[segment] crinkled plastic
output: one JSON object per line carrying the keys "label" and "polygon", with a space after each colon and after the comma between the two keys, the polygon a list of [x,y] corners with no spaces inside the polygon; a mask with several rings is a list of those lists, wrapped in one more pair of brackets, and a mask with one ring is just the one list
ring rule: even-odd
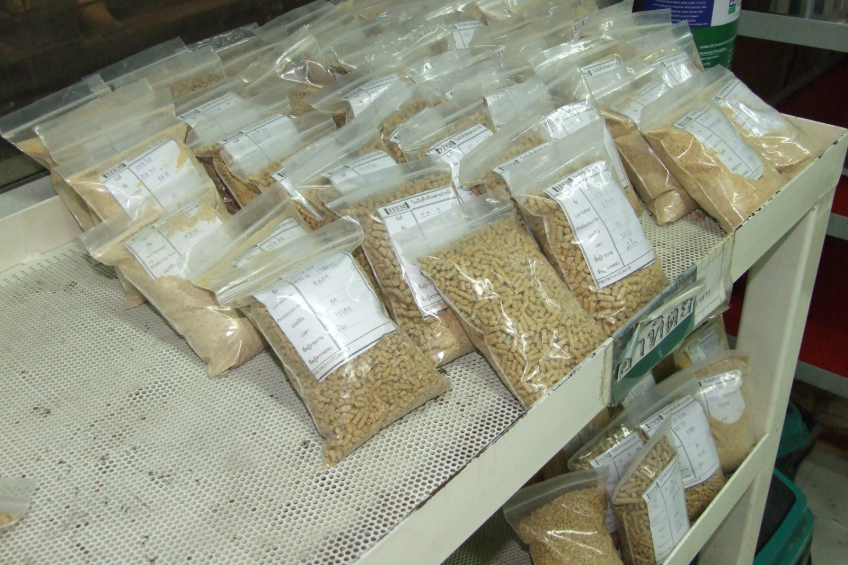
{"label": "crinkled plastic", "polygon": [[177,100],[196,91],[203,89],[226,78],[226,73],[222,62],[211,46],[207,46],[193,51],[186,50],[160,61],[110,81],[109,84],[114,88],[129,84],[143,78],[147,79],[154,89],[169,88],[173,99]]}
{"label": "crinkled plastic", "polygon": [[502,44],[496,47],[497,53],[502,56],[505,66],[512,69],[525,65],[529,66],[529,60],[535,54],[572,39],[573,21],[566,12],[555,17],[538,19],[498,39]]}
{"label": "crinkled plastic", "polygon": [[614,17],[624,14],[629,14],[633,11],[634,3],[632,0],[625,0],[621,2],[612,1],[598,2],[584,0],[575,4],[574,12],[575,10],[574,19],[575,23],[574,30],[574,38],[587,37],[583,30],[588,25],[592,26],[592,22],[601,22]]}
{"label": "crinkled plastic", "polygon": [[382,95],[394,82],[405,80],[399,70],[390,66],[376,69],[366,66],[349,73],[305,99],[304,102],[319,111],[331,114],[338,127],[342,126],[351,121]]}
{"label": "crinkled plastic", "polygon": [[[611,7],[594,13],[588,17],[585,24],[581,30],[581,36],[586,37],[601,35],[622,40],[626,40],[657,32],[672,25],[671,9],[652,10],[634,13],[627,11],[610,11]],[[620,5],[616,4],[615,9]]]}
{"label": "crinkled plastic", "polygon": [[[420,60],[406,66],[405,73],[410,79],[417,83],[425,83],[443,76],[465,70],[477,64],[491,60],[496,54],[490,50],[485,50],[478,52],[472,49],[450,51]],[[483,31],[490,29],[485,27]]]}
{"label": "crinkled plastic", "polygon": [[407,161],[400,147],[400,141],[401,126],[426,109],[437,106],[445,101],[444,97],[426,85],[411,85],[401,82],[397,82],[381,95],[381,100],[378,106],[383,115],[377,122],[377,128],[389,153],[399,164]]}
{"label": "crinkled plastic", "polygon": [[[216,294],[223,304],[238,307],[249,316],[264,335],[283,365],[291,383],[302,399],[324,441],[324,457],[327,465],[334,465],[379,431],[431,399],[451,389],[449,381],[434,369],[405,333],[390,320],[374,289],[360,271],[350,253],[363,242],[363,230],[354,222],[342,219],[297,239],[297,245],[284,246],[251,259],[242,266],[245,282]],[[336,298],[335,306],[327,309],[321,305],[331,298]]]}
{"label": "crinkled plastic", "polygon": [[[99,70],[98,74],[103,81],[111,86],[118,80],[125,84],[146,76],[143,72],[149,67],[160,64],[164,61],[188,50],[181,38],[177,37],[149,48]],[[139,74],[136,79],[126,79],[132,74]]]}
{"label": "crinkled plastic", "polygon": [[185,122],[189,127],[193,127],[203,119],[212,117],[226,110],[239,102],[246,100],[249,96],[242,82],[233,78],[229,78],[197,91],[180,99],[175,105],[175,116]]}
{"label": "crinkled plastic", "polygon": [[711,93],[705,90],[708,82],[701,73],[674,88],[643,109],[641,117],[641,130],[656,153],[693,199],[728,232],[732,231],[769,199],[785,184],[784,178],[753,148],[746,144],[730,120],[710,98]]}
{"label": "crinkled plastic", "polygon": [[386,304],[392,317],[434,366],[438,367],[472,351],[473,347],[459,321],[438,293],[433,284],[426,280],[416,265],[400,253],[394,243],[394,238],[405,229],[414,229],[418,221],[437,215],[459,204],[459,200],[451,183],[451,168],[443,163],[421,160],[364,175],[350,181],[350,191],[329,188],[326,192],[335,192],[339,198],[329,203],[328,207],[340,216],[351,216],[361,225],[365,233],[363,249],[387,300]]}
{"label": "crinkled plastic", "polygon": [[560,280],[531,237],[520,225],[508,196],[502,189],[475,198],[420,224],[417,230],[407,230],[394,241],[404,256],[417,262],[420,269],[464,323],[469,337],[487,358],[503,382],[525,407],[531,406],[597,348],[604,339],[602,330],[581,307],[565,283]]}
{"label": "crinkled plastic", "polygon": [[[610,498],[618,524],[623,562],[629,565],[653,565],[663,563],[678,542],[689,529],[690,522],[686,514],[686,504],[680,468],[682,456],[677,453],[671,436],[670,422],[665,422],[658,430],[633,461],[619,482]],[[654,539],[653,528],[666,534],[662,539]],[[661,508],[653,509],[661,504]]]}
{"label": "crinkled plastic", "polygon": [[345,0],[343,1],[334,1],[340,11],[352,14],[359,19],[366,20],[372,20],[379,17],[384,17],[390,0]]}
{"label": "crinkled plastic", "polygon": [[639,196],[661,226],[669,225],[696,209],[697,205],[674,176],[656,154],[638,128],[641,122],[641,112],[644,107],[669,90],[659,74],[648,63],[635,59],[626,63],[623,67],[589,80],[589,84],[617,148],[628,177]]}
{"label": "crinkled plastic", "polygon": [[[636,51],[636,55],[654,67],[659,72],[667,86],[674,87],[694,76],[702,73],[704,69],[688,24],[685,20],[665,29],[636,38],[626,34],[621,39],[628,41]],[[615,32],[611,32],[612,37],[617,37]]]}
{"label": "crinkled plastic", "polygon": [[761,99],[729,71],[723,67],[715,67],[707,71],[705,79],[709,84],[711,98],[730,119],[745,142],[756,148],[769,163],[789,181],[825,150],[822,146]]}
{"label": "crinkled plastic", "polygon": [[602,468],[567,474],[521,489],[507,501],[503,508],[504,516],[524,543],[528,544],[535,565],[570,565],[579,563],[589,565],[623,565],[605,524],[607,509],[605,486],[608,479],[607,468]]}
{"label": "crinkled plastic", "polygon": [[271,49],[274,45],[257,36],[258,27],[256,23],[248,24],[200,41],[188,46],[188,50],[196,50],[210,45],[221,60],[227,76],[232,77],[236,75],[267,51]]}
{"label": "crinkled plastic", "polygon": [[364,65],[371,65],[376,68],[382,65],[399,62],[409,64],[421,59],[444,53],[453,48],[453,31],[443,22],[419,17],[405,23],[397,30],[390,30],[376,38],[368,38],[359,45],[351,45],[348,53],[337,53],[337,61],[342,68],[348,72]]}
{"label": "crinkled plastic", "polygon": [[325,0],[314,0],[314,1],[289,11],[267,22],[256,31],[257,36],[270,43],[277,43],[294,33],[304,26],[316,21],[333,12],[336,8]]}
{"label": "crinkled plastic", "polygon": [[528,226],[548,258],[563,280],[567,282],[582,306],[601,326],[607,335],[611,335],[644,307],[668,285],[668,281],[632,207],[614,175],[614,166],[604,142],[602,121],[598,120],[577,132],[549,145],[510,169],[510,184],[513,197],[517,200]]}
{"label": "crinkled plastic", "polygon": [[720,312],[712,317],[700,327],[694,331],[674,350],[673,355],[675,366],[680,370],[686,369],[695,364],[705,361],[730,349],[723,317]]}
{"label": "crinkled plastic", "polygon": [[42,98],[29,105],[14,111],[0,118],[0,135],[43,166],[49,167],[54,164],[50,158],[49,152],[33,129],[40,124],[59,117],[111,91],[97,74],[85,80]]}
{"label": "crinkled plastic", "polygon": [[132,218],[124,214],[116,215],[83,234],[82,241],[94,258],[106,264],[115,266],[147,299],[206,364],[209,376],[219,376],[251,359],[265,348],[262,337],[247,318],[234,309],[220,307],[213,294],[192,284],[178,266],[181,256],[206,234],[226,220],[228,214],[212,183],[207,179],[206,184],[190,192],[188,197],[173,202],[163,210],[157,203],[141,204],[144,213]]}
{"label": "crinkled plastic", "polygon": [[624,61],[631,59],[636,53],[635,49],[627,43],[607,38],[597,36],[571,41],[551,48],[532,56],[529,61],[535,73],[550,82],[559,76],[563,64],[573,65],[579,68],[587,79],[612,71],[620,67]]}

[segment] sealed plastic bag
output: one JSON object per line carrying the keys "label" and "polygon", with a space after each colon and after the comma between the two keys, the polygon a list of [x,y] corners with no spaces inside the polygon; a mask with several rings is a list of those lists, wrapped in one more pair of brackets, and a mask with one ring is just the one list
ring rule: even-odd
{"label": "sealed plastic bag", "polygon": [[207,179],[206,184],[191,192],[189,197],[174,202],[163,211],[159,206],[148,206],[149,202],[139,204],[146,210],[134,219],[124,214],[114,216],[83,235],[83,242],[95,259],[118,268],[123,274],[148,300],[205,363],[210,376],[219,376],[251,359],[264,349],[264,342],[249,320],[233,309],[221,307],[212,293],[193,285],[178,266],[181,257],[199,240],[226,220],[228,215],[211,182]]}
{"label": "sealed plastic bag", "polygon": [[508,388],[527,408],[563,379],[604,340],[602,329],[586,313],[541,253],[530,235],[520,225],[508,196],[502,189],[477,197],[418,225],[418,230],[408,230],[394,240],[404,257],[417,261],[423,274],[432,281],[440,294],[465,323],[471,340],[482,345],[481,350]]}
{"label": "sealed plastic bag", "polygon": [[718,66],[709,70],[705,77],[712,93],[710,97],[729,118],[746,143],[759,150],[762,156],[779,172],[788,180],[792,178],[816,157],[822,153],[824,148],[755,94],[743,83],[724,67]]}
{"label": "sealed plastic bag", "polygon": [[238,307],[248,315],[262,332],[283,365],[291,383],[304,402],[325,442],[324,457],[328,465],[335,464],[379,431],[429,400],[450,389],[450,382],[438,373],[404,333],[391,321],[376,294],[349,253],[363,241],[363,232],[357,223],[343,219],[298,238],[296,246],[284,246],[249,260],[241,268],[246,271],[245,282],[216,294],[223,304]]}
{"label": "sealed plastic bag", "polygon": [[350,72],[364,65],[368,65],[374,68],[398,62],[407,63],[448,52],[453,48],[453,32],[446,24],[436,21],[415,19],[405,23],[396,31],[391,30],[375,38],[366,38],[357,44],[349,44],[347,53],[336,52],[336,61],[344,71]]}
{"label": "sealed plastic bag", "polygon": [[703,72],[704,68],[687,22],[684,20],[668,28],[637,38],[626,38],[636,50],[637,55],[659,72],[667,86],[672,87],[679,85],[690,78]]}
{"label": "sealed plastic bag", "polygon": [[581,30],[581,37],[587,37],[600,35],[622,40],[628,40],[657,32],[672,25],[671,9],[652,10],[633,13],[625,10],[624,6],[615,5],[617,11],[601,10],[590,15],[587,19],[585,24]]}
{"label": "sealed plastic bag", "polygon": [[188,46],[188,50],[196,50],[204,47],[211,46],[213,51],[221,60],[227,76],[233,77],[267,51],[271,49],[272,45],[257,36],[258,26],[254,23],[246,26],[242,26],[200,41]]}
{"label": "sealed plastic bag", "polygon": [[685,369],[714,357],[730,349],[722,315],[718,314],[690,334],[673,353],[673,357],[676,367],[681,370]]}
{"label": "sealed plastic bag", "polygon": [[617,148],[629,179],[645,205],[662,227],[670,224],[696,209],[697,205],[657,155],[639,130],[642,109],[670,89],[655,70],[646,63],[633,59],[620,68],[590,80],[589,84]]}
{"label": "sealed plastic bag", "polygon": [[230,78],[195,92],[182,98],[175,105],[175,115],[189,126],[193,128],[197,123],[206,118],[210,118],[230,108],[236,104],[243,101],[249,97],[247,92],[242,82],[235,79]]}
{"label": "sealed plastic bag", "polygon": [[226,78],[226,73],[219,57],[211,46],[198,49],[194,51],[187,50],[110,81],[110,85],[115,88],[134,82],[143,78],[147,79],[155,89],[169,88],[174,101],[194,92],[205,88]]}
{"label": "sealed plastic bag", "polygon": [[[599,7],[596,0],[579,0],[573,4],[572,14],[573,22],[573,39],[579,39],[581,36],[581,32],[587,21],[590,15],[598,11]],[[622,11],[632,11],[632,2],[626,0],[618,4]]]}
{"label": "sealed plastic bag", "polygon": [[0,118],[0,135],[43,166],[49,167],[54,164],[50,158],[49,152],[33,129],[39,124],[61,116],[111,91],[98,75],[85,80],[40,99],[29,105],[14,111]]}
{"label": "sealed plastic bag", "polygon": [[611,501],[619,527],[622,557],[626,565],[661,565],[690,528],[690,522],[688,518],[681,471],[682,458],[675,450],[671,436],[669,422],[661,426],[632,463],[614,490]]}
{"label": "sealed plastic bag", "polygon": [[649,372],[640,379],[628,392],[626,396],[622,399],[621,404],[625,408],[629,406],[644,393],[656,386],[657,382],[653,374]]}
{"label": "sealed plastic bag", "polygon": [[[156,65],[161,65],[164,61],[188,50],[181,38],[177,37],[144,50],[99,70],[98,74],[104,82],[112,86],[119,80],[124,84],[143,77],[144,70]],[[126,79],[135,73],[135,78]]]}
{"label": "sealed plastic bag", "polygon": [[621,560],[604,523],[607,506],[606,494],[604,488],[608,474],[606,469],[595,469],[560,476],[520,490],[503,506],[504,516],[523,541],[530,546],[530,552],[535,565],[621,565]]}
{"label": "sealed plastic bag", "polygon": [[339,216],[351,216],[361,225],[365,233],[363,248],[387,300],[387,306],[392,317],[435,367],[441,366],[474,350],[454,312],[450,310],[432,283],[425,278],[415,264],[400,253],[393,240],[403,230],[414,229],[419,221],[432,217],[457,205],[459,201],[451,182],[450,166],[427,159],[406,164],[366,175],[350,182],[350,192],[333,189],[340,197],[328,205]]}
{"label": "sealed plastic bag", "polygon": [[710,98],[710,93],[705,91],[706,82],[702,73],[684,82],[645,107],[642,112],[641,130],[659,157],[698,204],[719,223],[726,232],[731,232],[778,191],[786,183],[782,176],[754,149],[745,143],[728,118]]}
{"label": "sealed plastic bag", "polygon": [[591,37],[572,41],[551,48],[532,56],[529,61],[536,74],[550,81],[558,76],[562,64],[567,64],[578,67],[587,79],[619,68],[623,62],[633,57],[636,52],[628,43],[602,37]]}
{"label": "sealed plastic bag", "polygon": [[337,8],[325,0],[314,0],[314,1],[289,11],[263,24],[256,32],[257,36],[271,43],[278,43],[301,28],[333,12]]}
{"label": "sealed plastic bag", "polygon": [[567,282],[582,306],[601,326],[608,336],[622,326],[667,286],[668,281],[634,211],[613,174],[613,163],[603,143],[603,124],[599,121],[543,149],[510,170],[512,193],[518,202],[528,226],[563,280]]}
{"label": "sealed plastic bag", "polygon": [[394,69],[390,68],[372,69],[366,66],[350,73],[323,88],[303,101],[317,110],[331,114],[338,128],[351,121],[384,93],[394,82],[403,80],[400,74]]}

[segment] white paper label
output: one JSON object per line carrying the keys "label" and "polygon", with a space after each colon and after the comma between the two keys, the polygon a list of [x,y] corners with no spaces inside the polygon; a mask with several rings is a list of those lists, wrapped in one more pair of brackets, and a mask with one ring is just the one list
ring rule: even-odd
{"label": "white paper label", "polygon": [[678,85],[693,77],[697,72],[691,63],[689,56],[684,52],[680,52],[662,57],[656,60],[651,63],[652,67],[659,72],[665,82],[670,88]]}
{"label": "white paper label", "polygon": [[588,78],[604,74],[613,70],[621,66],[621,59],[616,55],[614,58],[597,62],[581,67],[581,71],[586,78]]}
{"label": "white paper label", "polygon": [[731,117],[737,125],[754,136],[761,137],[772,131],[781,131],[782,135],[795,139],[798,135],[789,131],[782,116],[772,108],[768,106],[739,80],[734,78],[730,80],[712,96],[712,100],[721,106],[728,107],[732,112]]}
{"label": "white paper label", "polygon": [[740,370],[733,370],[699,380],[698,384],[705,399],[708,416],[729,425],[739,420],[744,412],[746,406],[742,392],[743,378]]}
{"label": "white paper label", "polygon": [[715,326],[711,325],[703,330],[698,336],[694,337],[690,343],[684,347],[684,352],[693,364],[701,362],[724,351],[724,348]]}
{"label": "white paper label", "polygon": [[645,392],[657,385],[653,374],[648,373],[630,390],[622,401],[622,405],[625,407],[629,406],[633,401],[635,399]]}
{"label": "white paper label", "polygon": [[[643,443],[638,433],[631,433],[621,442],[589,462],[593,468],[608,467],[609,473],[606,488],[607,492],[611,495],[619,481],[635,458],[642,451]],[[615,518],[609,503],[605,520],[608,531],[613,532],[617,530]]]}
{"label": "white paper label", "polygon": [[642,496],[647,506],[650,528],[653,540],[654,550],[658,565],[662,564],[687,532],[690,527],[684,489],[681,479],[679,456],[678,454],[670,462],[648,489]]}
{"label": "white paper label", "polygon": [[613,110],[627,116],[639,127],[641,120],[641,113],[644,107],[657,99],[671,89],[664,82],[656,81],[651,81],[637,90],[639,96],[633,98],[629,98],[611,105]]}
{"label": "white paper label", "polygon": [[473,192],[459,183],[460,163],[464,156],[493,134],[488,128],[481,124],[477,124],[436,144],[427,153],[431,158],[438,159],[450,165],[452,173],[452,180],[462,200],[467,201],[474,197]]}
{"label": "white paper label", "polygon": [[573,28],[573,39],[579,39],[580,35],[580,32],[585,25],[587,20],[591,14],[588,14],[574,21]]}
{"label": "white paper label", "polygon": [[276,114],[257,122],[238,132],[221,140],[220,145],[225,149],[230,151],[272,129],[278,127],[284,123],[292,121],[289,118],[280,114]]}
{"label": "white paper label", "polygon": [[231,92],[228,92],[223,95],[198,106],[195,108],[176,117],[193,128],[202,120],[213,116],[243,101],[243,98]]}
{"label": "white paper label", "polygon": [[384,315],[379,300],[355,264],[351,255],[336,253],[321,259],[298,271],[279,278],[256,294],[255,298],[264,305],[295,348],[311,372],[321,381],[337,368],[374,346],[382,337],[397,330],[394,323]]}
{"label": "white paper label", "polygon": [[277,248],[286,243],[294,240],[308,233],[294,218],[287,218],[276,227],[271,234],[233,261],[233,267],[238,268],[263,251],[267,252]]}
{"label": "white paper label", "polygon": [[688,113],[673,125],[690,133],[707,148],[716,152],[719,160],[732,172],[753,179],[760,179],[763,175],[763,165],[752,149],[743,142],[731,124],[718,108],[712,107],[706,103],[701,103],[698,107]]}
{"label": "white paper label", "polygon": [[461,22],[448,26],[453,32],[453,36],[456,49],[467,49],[473,37],[475,30],[484,27],[483,21],[478,20]]}
{"label": "white paper label", "polygon": [[[452,186],[425,191],[407,199],[397,201],[377,209],[377,213],[383,220],[390,238],[405,230],[418,228],[420,222],[440,214],[458,205],[459,201]],[[406,279],[422,315],[432,315],[446,308],[446,304],[432,282],[425,278],[417,266],[406,258],[398,247],[392,243],[399,258]]]}
{"label": "white paper label", "polygon": [[165,206],[178,200],[184,195],[186,183],[174,182],[184,175],[199,175],[192,160],[181,154],[179,143],[174,140],[167,140],[131,159],[125,161],[104,174],[100,180],[108,191],[126,212],[140,203],[145,198],[152,195],[160,205]]}
{"label": "white paper label", "polygon": [[[186,278],[183,272],[177,265],[179,258],[185,255],[192,246],[204,236],[221,224],[219,218],[215,217],[210,220],[198,220],[190,227],[174,231],[169,230],[167,219],[160,220],[128,239],[125,246],[135,257],[144,268],[150,277],[155,279],[166,276]],[[195,202],[173,214],[187,214],[195,217],[200,211],[200,207]]]}
{"label": "white paper label", "polygon": [[340,193],[345,194],[345,181],[348,181],[358,176],[365,175],[380,170],[396,166],[398,165],[391,156],[381,150],[377,150],[368,153],[341,166],[326,172],[324,175]]}
{"label": "white paper label", "polygon": [[282,167],[271,173],[271,178],[277,182],[283,182],[288,176],[287,171]]}
{"label": "white paper label", "polygon": [[367,82],[341,98],[349,103],[353,115],[356,116],[382,94],[393,83],[401,78],[396,74],[392,74]]}
{"label": "white paper label", "polygon": [[641,425],[642,430],[649,436],[653,435],[664,421],[671,417],[671,429],[676,449],[679,456],[684,487],[688,489],[709,479],[719,468],[719,459],[707,418],[703,408],[693,397],[687,395],[672,403],[644,421]]}
{"label": "white paper label", "polygon": [[565,213],[593,277],[597,288],[604,288],[653,263],[656,258],[652,246],[645,236],[638,218],[611,173],[605,161],[597,161],[567,176],[544,191],[558,201]]}

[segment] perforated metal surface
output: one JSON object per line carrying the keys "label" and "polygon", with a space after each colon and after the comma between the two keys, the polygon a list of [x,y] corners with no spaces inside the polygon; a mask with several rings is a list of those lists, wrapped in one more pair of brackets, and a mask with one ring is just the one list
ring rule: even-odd
{"label": "perforated metal surface", "polygon": [[529,552],[503,517],[502,512],[498,511],[472,536],[445,561],[443,565],[533,565]]}
{"label": "perforated metal surface", "polygon": [[454,390],[390,427],[331,469],[325,468],[315,427],[275,361],[266,353],[224,379],[211,380],[184,342],[146,305],[123,312],[121,290],[106,268],[92,267],[81,248],[72,244],[32,264],[0,275],[0,398],[4,399],[0,419],[0,475],[33,477],[39,482],[30,515],[0,538],[0,563],[175,563],[179,562],[336,564],[352,562],[514,422],[522,410],[480,356],[469,355],[448,367]]}
{"label": "perforated metal surface", "polygon": [[707,255],[726,235],[715,221],[700,210],[696,210],[669,226],[659,227],[646,209],[640,218],[643,229],[647,237],[652,243],[668,279],[672,282],[692,265]]}

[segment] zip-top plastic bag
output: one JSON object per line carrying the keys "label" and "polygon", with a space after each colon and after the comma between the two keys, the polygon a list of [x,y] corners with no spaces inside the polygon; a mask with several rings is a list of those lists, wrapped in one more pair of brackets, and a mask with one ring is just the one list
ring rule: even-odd
{"label": "zip-top plastic bag", "polygon": [[136,207],[151,195],[162,207],[183,199],[186,194],[208,181],[206,172],[183,142],[186,125],[170,115],[152,121],[122,138],[80,158],[56,167],[56,171],[82,197],[99,219],[103,220],[124,213],[134,216]]}
{"label": "zip-top plastic bag", "polygon": [[176,54],[168,58],[108,82],[112,87],[116,88],[144,78],[156,89],[169,88],[173,99],[177,100],[196,91],[203,89],[226,78],[226,73],[219,57],[210,46],[191,51],[187,50]]}
{"label": "zip-top plastic bag", "polygon": [[640,222],[614,175],[614,166],[603,140],[603,123],[598,120],[573,134],[546,147],[510,169],[511,190],[532,233],[563,280],[567,282],[582,306],[601,326],[607,335],[611,335],[669,285],[652,245],[643,232]]}
{"label": "zip-top plastic bag", "polygon": [[788,180],[792,178],[824,151],[823,147],[755,94],[741,81],[725,68],[718,66],[707,71],[705,80],[711,93],[710,97],[729,118],[747,144],[758,149],[763,157],[770,163]]}
{"label": "zip-top plastic bag", "polygon": [[[118,80],[125,84],[143,77],[144,70],[155,65],[160,65],[165,61],[179,54],[189,52],[182,39],[177,37],[144,50],[101,69],[97,73],[103,81],[111,86]],[[130,75],[136,75],[135,79],[126,79]]]}
{"label": "zip-top plastic bag", "polygon": [[644,108],[641,117],[641,130],[656,153],[694,200],[728,232],[732,231],[778,191],[786,181],[756,150],[745,143],[731,121],[710,98],[712,93],[705,90],[709,80],[701,74],[687,80]]}
{"label": "zip-top plastic bag", "polygon": [[485,49],[481,52],[467,50],[451,51],[409,63],[404,68],[404,74],[416,83],[424,83],[458,71],[466,70],[470,67],[491,60],[497,55],[493,52]]}
{"label": "zip-top plastic bag", "polygon": [[271,44],[257,36],[258,25],[255,23],[239,27],[200,41],[188,46],[188,50],[196,50],[210,45],[217,56],[221,59],[227,77],[233,77],[264,53],[272,48]]}
{"label": "zip-top plastic bag", "polygon": [[695,364],[701,363],[730,349],[723,317],[719,312],[690,334],[673,352],[674,365],[680,370],[686,369]]}
{"label": "zip-top plastic bag", "polygon": [[339,216],[351,216],[361,225],[365,233],[363,249],[387,300],[386,304],[392,317],[434,366],[438,367],[472,351],[473,347],[455,313],[450,310],[432,283],[423,276],[417,266],[400,252],[393,239],[404,230],[416,228],[418,222],[446,211],[460,203],[451,182],[451,168],[444,163],[423,159],[350,180],[350,190],[331,189],[340,197],[327,205]]}
{"label": "zip-top plastic bag", "polygon": [[269,21],[258,28],[255,35],[270,43],[278,43],[303,27],[335,11],[336,7],[325,0],[314,0],[314,1],[289,11]]}
{"label": "zip-top plastic bag", "polygon": [[351,121],[382,95],[394,82],[404,80],[398,70],[392,67],[376,69],[365,66],[344,76],[305,99],[304,102],[319,111],[330,113],[339,128]]}
{"label": "zip-top plastic bag", "polygon": [[[579,39],[581,36],[581,30],[585,25],[590,15],[598,11],[599,7],[596,0],[579,0],[573,3],[572,11],[573,25],[573,39]],[[626,0],[620,4],[622,11],[632,11],[632,2],[629,3],[630,10],[627,10],[627,5],[630,0]],[[556,12],[550,12],[551,15]]]}
{"label": "zip-top plastic bag", "polygon": [[671,9],[650,10],[641,12],[617,11],[610,12],[610,7],[594,13],[587,18],[586,23],[581,30],[581,37],[589,37],[597,35],[605,36],[626,41],[638,37],[657,32],[672,25]]}
{"label": "zip-top plastic bag", "polygon": [[420,223],[417,230],[408,230],[393,240],[404,257],[418,264],[421,271],[434,285],[444,299],[465,324],[468,335],[486,357],[503,382],[525,407],[529,407],[559,382],[596,349],[604,339],[602,330],[579,305],[576,299],[539,250],[534,240],[519,223],[511,201],[505,191],[499,190],[480,196]]}
{"label": "zip-top plastic bag", "polygon": [[[596,3],[591,0],[587,2],[577,2],[574,8],[575,12],[574,19],[575,20],[574,39],[583,38],[593,35],[597,28],[598,24],[607,20],[618,16],[632,13],[634,4],[633,0],[625,0],[621,2],[600,2]],[[585,30],[588,25],[589,30]]]}
{"label": "zip-top plastic bag", "polygon": [[514,68],[524,65],[529,65],[530,58],[537,53],[572,39],[573,21],[565,10],[564,13],[555,18],[541,18],[502,37],[502,45],[496,48],[505,66],[509,68]]}
{"label": "zip-top plastic bag", "polygon": [[628,177],[639,196],[661,226],[668,225],[697,209],[697,205],[657,155],[639,130],[642,109],[670,89],[663,81],[661,76],[648,64],[634,58],[620,68],[590,79],[589,84],[617,148]]}
{"label": "zip-top plastic bag", "polygon": [[134,218],[124,214],[115,215],[84,234],[81,239],[94,258],[106,264],[114,266],[137,288],[206,364],[209,376],[219,376],[251,359],[265,348],[264,341],[249,320],[233,309],[221,307],[212,293],[193,285],[178,266],[181,257],[199,240],[226,220],[228,215],[212,183],[207,179],[205,184],[190,192],[187,197],[173,202],[164,209],[149,201],[140,205],[145,211]]}
{"label": "zip-top plastic bag", "polygon": [[180,99],[175,105],[175,116],[192,128],[204,119],[213,117],[240,102],[246,100],[249,96],[242,82],[233,78],[229,78],[186,96]]}
{"label": "zip-top plastic bag", "polygon": [[661,565],[690,528],[690,522],[688,518],[681,469],[683,458],[676,450],[671,435],[670,422],[665,422],[632,462],[614,490],[610,499],[618,523],[623,561],[628,565]]}
{"label": "zip-top plastic bag", "polygon": [[636,51],[637,56],[653,66],[660,74],[667,86],[674,87],[703,72],[704,69],[688,24],[685,20],[670,27],[645,36],[634,38],[626,38]]}
{"label": "zip-top plastic bag", "polygon": [[607,506],[605,487],[608,477],[607,469],[603,468],[567,474],[521,489],[506,502],[503,508],[504,517],[524,542],[530,546],[530,552],[534,562],[539,565],[572,565],[578,563],[588,565],[622,565],[621,560],[605,525],[605,518]]}
{"label": "zip-top plastic bag", "polygon": [[554,80],[558,75],[563,64],[568,64],[578,67],[588,79],[619,68],[623,62],[632,58],[637,52],[627,43],[603,37],[591,37],[572,41],[550,48],[531,57],[529,61],[535,73],[549,81]]}
{"label": "zip-top plastic bag", "polygon": [[407,336],[392,322],[373,289],[349,253],[363,242],[363,230],[354,222],[343,219],[297,238],[297,245],[284,246],[249,259],[242,267],[245,281],[216,294],[222,304],[239,308],[249,316],[264,335],[283,365],[292,385],[301,397],[319,432],[325,439],[323,452],[327,465],[334,465],[382,429],[450,388],[450,382],[435,370]]}
{"label": "zip-top plastic bag", "polygon": [[99,97],[111,92],[110,88],[97,75],[88,78],[38,100],[29,105],[14,111],[0,118],[0,135],[27,155],[46,167],[54,165],[46,148],[34,130],[37,125],[59,117]]}
{"label": "zip-top plastic bag", "polygon": [[342,2],[336,2],[339,11],[350,14],[359,19],[366,20],[372,20],[379,17],[385,17],[386,11],[390,0],[346,0]]}

